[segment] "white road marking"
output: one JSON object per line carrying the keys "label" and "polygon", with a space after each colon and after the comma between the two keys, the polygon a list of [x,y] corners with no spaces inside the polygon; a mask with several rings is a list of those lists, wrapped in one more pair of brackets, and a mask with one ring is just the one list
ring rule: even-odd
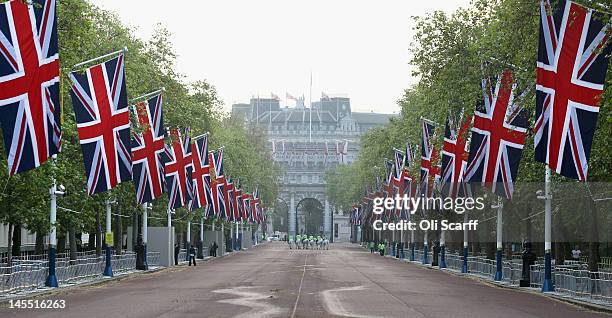
{"label": "white road marking", "polygon": [[361,315],[352,313],[345,308],[339,298],[338,295],[339,292],[348,291],[354,291],[363,290],[366,288],[363,286],[356,286],[352,287],[346,287],[326,290],[321,292],[321,295],[323,299],[325,309],[332,315],[347,317],[369,318],[378,317],[382,316]]}
{"label": "white road marking", "polygon": [[297,296],[296,299],[291,316],[291,318],[294,318],[299,301],[301,293],[303,282],[306,270],[308,254],[305,254],[305,260],[303,268],[302,276],[301,278]]}
{"label": "white road marking", "polygon": [[216,290],[212,292],[217,293],[230,294],[240,296],[240,298],[218,300],[217,302],[237,305],[251,308],[251,311],[234,316],[234,318],[260,318],[284,314],[287,310],[261,300],[267,300],[272,295],[244,290],[252,287],[242,286],[244,287],[239,287]]}

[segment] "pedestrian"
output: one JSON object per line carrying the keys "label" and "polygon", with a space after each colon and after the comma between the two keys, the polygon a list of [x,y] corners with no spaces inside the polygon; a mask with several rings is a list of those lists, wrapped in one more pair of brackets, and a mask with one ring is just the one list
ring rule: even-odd
{"label": "pedestrian", "polygon": [[218,246],[215,240],[212,245],[211,252],[213,257],[217,257],[217,250]]}
{"label": "pedestrian", "polygon": [[376,244],[372,241],[370,242],[369,243],[369,248],[371,253],[374,253],[375,245]]}
{"label": "pedestrian", "polygon": [[384,256],[385,254],[385,245],[384,243],[380,243],[379,246],[379,250],[380,256]]}
{"label": "pedestrian", "polygon": [[192,245],[189,250],[189,265],[190,267],[193,260],[193,266],[196,266],[196,251],[193,245]]}
{"label": "pedestrian", "polygon": [[178,265],[178,259],[180,250],[180,246],[177,242],[175,245],[174,252],[174,260],[175,266]]}
{"label": "pedestrian", "polygon": [[571,251],[573,260],[578,261],[580,260],[581,252],[578,245],[576,245],[574,249]]}

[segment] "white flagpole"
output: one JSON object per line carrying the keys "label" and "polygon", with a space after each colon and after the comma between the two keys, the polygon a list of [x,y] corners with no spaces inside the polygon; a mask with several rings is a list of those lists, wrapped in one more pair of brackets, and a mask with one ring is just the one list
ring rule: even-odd
{"label": "white flagpole", "polygon": [[312,142],[312,72],[311,70],[310,77],[310,84],[309,103],[309,142]]}

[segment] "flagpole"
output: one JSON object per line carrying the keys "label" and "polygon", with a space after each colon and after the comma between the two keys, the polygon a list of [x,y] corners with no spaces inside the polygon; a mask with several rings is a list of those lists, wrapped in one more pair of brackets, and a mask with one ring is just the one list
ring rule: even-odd
{"label": "flagpole", "polygon": [[223,221],[219,222],[221,223],[221,256],[223,256],[225,252],[225,247],[226,241],[225,243],[224,228],[224,223]]}
{"label": "flagpole", "polygon": [[186,261],[188,261],[190,266],[190,261],[191,237],[191,220],[189,216],[187,216],[188,220],[187,219],[186,240],[186,247],[185,245],[186,251]]}
{"label": "flagpole", "polygon": [[82,66],[93,62],[112,57],[116,55],[118,55],[122,53],[126,53],[128,51],[127,47],[125,47],[121,50],[120,50],[113,52],[82,62],[76,64],[72,67],[72,71],[73,71]]}
{"label": "flagpole", "polygon": [[167,241],[168,253],[168,267],[171,267],[173,262],[173,247],[172,226],[172,219],[171,214],[172,212],[170,204],[169,205],[167,211],[167,232],[168,232],[167,236],[168,242]]}
{"label": "flagpole", "polygon": [[[52,185],[49,192],[50,196],[50,220],[49,247],[49,264],[48,275],[44,286],[53,287],[58,287],[56,272],[56,258],[57,246],[56,225],[57,203],[56,199],[58,194],[64,194],[64,192],[58,193],[56,183],[55,175],[53,175],[52,181]],[[55,167],[55,163],[57,156],[55,153],[52,158],[53,167]]]}
{"label": "flagpole", "polygon": [[113,277],[112,264],[111,260],[112,248],[112,242],[109,242],[108,238],[113,236],[111,229],[111,204],[115,202],[112,202],[108,197],[105,202],[106,208],[106,253],[105,257],[106,261],[105,268],[103,274],[104,276]]}
{"label": "flagpole", "polygon": [[311,70],[310,77],[310,83],[309,102],[309,142],[312,142],[312,72]]}
{"label": "flagpole", "polygon": [[144,253],[143,262],[143,269],[146,270],[148,269],[147,254],[148,231],[148,209],[150,208],[148,204],[146,203],[145,203],[141,206],[143,207],[142,224],[142,233],[143,255]]}
{"label": "flagpole", "polygon": [[[204,241],[203,243],[204,237],[204,217],[203,215],[200,219],[200,244],[199,253],[202,259],[204,258],[203,251],[203,247]],[[206,207],[205,210],[203,211],[206,211]]]}
{"label": "flagpole", "polygon": [[[462,273],[468,273],[468,232],[467,228],[465,228],[463,234],[463,256]],[[468,211],[464,212],[464,224],[468,223]]]}
{"label": "flagpole", "polygon": [[545,205],[545,238],[544,277],[544,281],[542,287],[542,292],[550,292],[554,291],[554,286],[552,280],[551,251],[552,243],[551,229],[552,225],[552,213],[551,209],[552,197],[550,186],[551,182],[551,171],[550,167],[546,164],[545,177],[545,191],[544,195]]}
{"label": "flagpole", "polygon": [[128,101],[131,103],[132,103],[136,101],[148,99],[146,98],[153,96],[160,94],[166,90],[164,89],[166,88],[162,87],[160,89],[134,98],[132,98]]}
{"label": "flagpole", "polygon": [[502,259],[503,243],[502,239],[503,219],[503,203],[502,198],[498,196],[498,204],[492,208],[497,208],[497,213],[496,236],[496,248],[497,246],[496,255],[496,270],[494,280],[497,281],[501,281],[503,276],[502,269]]}
{"label": "flagpole", "polygon": [[259,112],[259,104],[260,98],[258,93],[256,107],[256,123],[258,126]]}

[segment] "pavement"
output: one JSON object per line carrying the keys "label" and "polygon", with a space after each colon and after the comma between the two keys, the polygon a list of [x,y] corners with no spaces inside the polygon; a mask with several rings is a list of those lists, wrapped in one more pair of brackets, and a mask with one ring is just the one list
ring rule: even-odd
{"label": "pavement", "polygon": [[102,284],[73,288],[39,296],[32,300],[65,300],[65,309],[10,309],[5,302],[0,309],[0,317],[237,317],[241,318],[278,317],[522,317],[606,317],[610,316],[536,294],[497,287],[474,280],[437,271],[373,254],[354,244],[331,244],[329,250],[289,250],[285,242],[272,242],[192,267],[180,266],[148,274],[115,280]]}

